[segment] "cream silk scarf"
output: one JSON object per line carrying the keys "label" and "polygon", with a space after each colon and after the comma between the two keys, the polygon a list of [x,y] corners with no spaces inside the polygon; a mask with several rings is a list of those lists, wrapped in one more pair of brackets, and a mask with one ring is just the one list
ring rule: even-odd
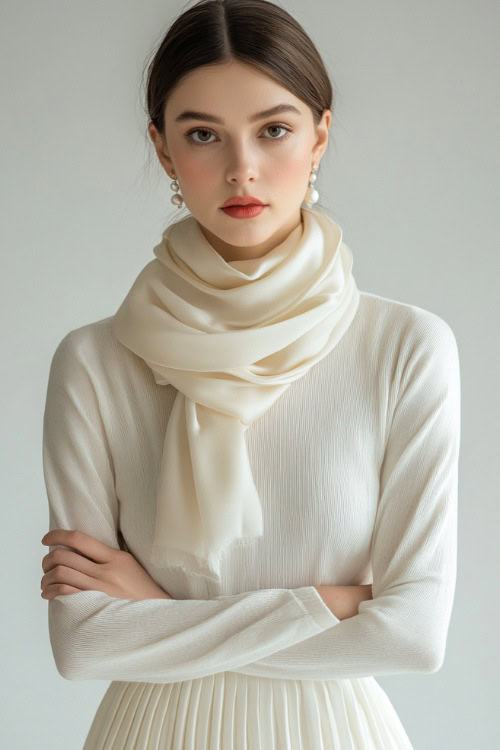
{"label": "cream silk scarf", "polygon": [[359,293],[352,273],[353,253],[342,240],[341,226],[319,211],[301,207],[302,222],[284,240],[261,258],[226,262],[205,237],[196,219],[192,215],[168,226],[154,250],[155,258],[142,269],[111,322],[115,337],[150,366],[157,384],[171,384],[177,391],[165,435],[156,496],[156,517],[151,562],[158,567],[173,566],[220,583],[220,562],[231,544],[250,544],[263,535],[263,520],[259,496],[253,480],[244,434],[250,424],[265,413],[286,389],[333,349],[348,328],[358,309]]}

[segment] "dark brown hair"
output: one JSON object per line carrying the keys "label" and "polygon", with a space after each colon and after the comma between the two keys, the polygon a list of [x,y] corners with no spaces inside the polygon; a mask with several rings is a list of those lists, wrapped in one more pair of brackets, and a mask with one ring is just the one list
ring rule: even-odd
{"label": "dark brown hair", "polygon": [[315,126],[319,123],[325,108],[333,110],[333,86],[321,57],[313,42],[298,22],[284,9],[268,0],[201,0],[186,10],[175,20],[159,43],[147,68],[146,97],[147,115],[160,134],[165,134],[164,111],[170,94],[183,77],[200,66],[224,63],[234,60],[250,65],[271,77],[311,108]]}

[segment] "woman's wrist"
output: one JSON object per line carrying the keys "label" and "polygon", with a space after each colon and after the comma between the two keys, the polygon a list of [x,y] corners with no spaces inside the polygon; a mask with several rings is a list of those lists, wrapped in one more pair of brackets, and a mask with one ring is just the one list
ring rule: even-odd
{"label": "woman's wrist", "polygon": [[371,584],[366,585],[352,585],[348,586],[328,585],[320,585],[315,587],[325,603],[335,616],[340,620],[346,619],[354,616],[358,614],[358,609],[361,602],[372,598],[372,593]]}

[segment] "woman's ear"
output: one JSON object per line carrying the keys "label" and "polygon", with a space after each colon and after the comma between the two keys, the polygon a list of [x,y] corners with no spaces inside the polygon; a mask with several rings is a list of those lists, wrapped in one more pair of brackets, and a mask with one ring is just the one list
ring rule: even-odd
{"label": "woman's ear", "polygon": [[166,143],[162,135],[158,131],[154,124],[151,121],[148,126],[148,130],[149,136],[152,141],[161,164],[168,175],[174,170],[171,159],[169,157],[166,151]]}

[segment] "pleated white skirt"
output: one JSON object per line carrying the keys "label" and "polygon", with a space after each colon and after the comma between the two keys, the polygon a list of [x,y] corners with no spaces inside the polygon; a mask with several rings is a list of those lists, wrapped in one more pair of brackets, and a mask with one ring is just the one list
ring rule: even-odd
{"label": "pleated white skirt", "polygon": [[158,684],[139,682],[112,682],[103,697],[88,733],[83,750],[414,750],[390,699],[374,677],[327,681],[262,678],[228,671],[202,678],[169,684]]}

